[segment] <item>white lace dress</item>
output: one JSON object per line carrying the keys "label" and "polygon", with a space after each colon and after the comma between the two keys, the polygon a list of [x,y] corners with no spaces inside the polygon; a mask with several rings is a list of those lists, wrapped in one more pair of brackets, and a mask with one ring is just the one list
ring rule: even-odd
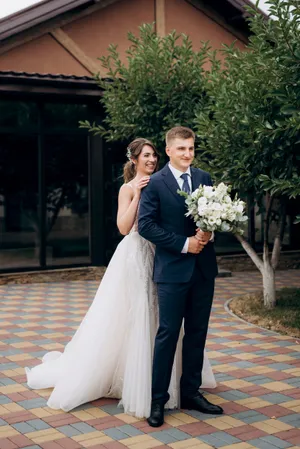
{"label": "white lace dress", "polygon": [[[54,388],[47,403],[50,408],[68,411],[82,404],[103,397],[110,397],[120,399],[126,413],[132,414],[139,418],[148,417],[150,413],[152,357],[155,336],[157,329],[158,306],[155,286],[152,281],[154,248],[152,244],[141,237],[135,227],[119,244],[113,256],[97,291],[93,302],[75,334],[62,353],[55,351],[46,354],[42,359],[42,363],[31,369],[26,368],[28,386],[33,389]],[[175,408],[179,406],[179,383],[181,372],[181,337],[178,344],[169,391],[171,397],[166,407]],[[214,388],[216,384],[208,359],[205,353],[202,387]]]}

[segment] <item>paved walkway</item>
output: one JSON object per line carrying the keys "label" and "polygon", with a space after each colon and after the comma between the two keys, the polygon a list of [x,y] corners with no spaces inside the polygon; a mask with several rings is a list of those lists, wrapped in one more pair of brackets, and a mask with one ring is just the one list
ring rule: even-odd
{"label": "paved walkway", "polygon": [[[257,328],[242,322],[228,314],[224,308],[225,301],[235,295],[256,290],[262,286],[259,273],[237,273],[233,278],[221,278],[217,280],[216,298],[212,314],[207,349],[218,383],[218,388],[207,393],[207,397],[224,408],[225,415],[216,417],[189,411],[172,411],[167,414],[165,426],[156,430],[148,426],[146,422],[124,414],[115,400],[99,400],[81,407],[70,413],[50,410],[45,404],[50,390],[31,391],[26,387],[23,367],[37,364],[38,360],[46,351],[63,348],[74,332],[96,290],[97,285],[94,281],[82,282],[0,286],[0,354],[0,449],[26,448],[31,449],[75,449],[83,447],[110,449],[141,449],[162,448],[183,449],[187,448],[208,449],[212,448],[235,449],[259,448],[263,449],[300,448],[300,341]],[[287,271],[278,273],[278,286],[300,286],[300,271]]]}

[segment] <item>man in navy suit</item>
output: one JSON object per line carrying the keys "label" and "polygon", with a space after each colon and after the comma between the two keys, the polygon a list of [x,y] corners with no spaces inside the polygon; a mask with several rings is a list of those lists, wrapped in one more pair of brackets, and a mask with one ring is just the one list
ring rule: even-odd
{"label": "man in navy suit", "polygon": [[158,427],[164,423],[164,406],[169,398],[168,391],[176,347],[183,318],[185,332],[183,343],[181,388],[181,407],[211,414],[223,414],[222,408],[207,401],[199,391],[203,361],[203,356],[214,290],[215,278],[217,274],[217,266],[212,235],[196,229],[193,219],[184,215],[187,211],[184,198],[176,192],[180,189],[189,193],[197,188],[200,184],[212,185],[210,175],[202,170],[190,167],[194,157],[195,134],[191,129],[183,127],[174,127],[166,134],[166,151],[170,161],[164,168],[152,176],[148,186],[143,190],[140,203],[138,225],[140,235],[156,245],[153,280],[157,283],[159,307],[159,328],[156,336],[154,352],[152,386],[152,399],[151,414],[148,420],[149,426]]}

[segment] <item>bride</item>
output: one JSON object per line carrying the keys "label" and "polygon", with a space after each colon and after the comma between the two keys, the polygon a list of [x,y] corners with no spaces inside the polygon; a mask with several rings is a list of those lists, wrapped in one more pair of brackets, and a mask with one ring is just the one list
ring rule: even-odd
{"label": "bride", "polygon": [[[119,193],[117,225],[121,233],[126,236],[117,247],[88,311],[75,334],[62,353],[55,351],[47,353],[40,364],[31,369],[25,367],[28,386],[33,389],[41,389],[54,387],[47,404],[51,408],[69,411],[82,404],[104,397],[119,398],[126,413],[132,414],[139,418],[148,417],[150,413],[151,399],[151,379],[153,346],[158,324],[158,308],[155,285],[152,281],[154,246],[137,233],[137,213],[141,191],[148,183],[151,175],[158,167],[159,155],[151,142],[142,138],[137,138],[127,148],[128,161],[124,167],[124,182]],[[181,335],[178,344],[169,391],[170,398],[166,408],[175,408],[179,406],[179,386],[181,371]],[[205,355],[202,376],[202,387],[214,388],[216,384],[207,356]]]}

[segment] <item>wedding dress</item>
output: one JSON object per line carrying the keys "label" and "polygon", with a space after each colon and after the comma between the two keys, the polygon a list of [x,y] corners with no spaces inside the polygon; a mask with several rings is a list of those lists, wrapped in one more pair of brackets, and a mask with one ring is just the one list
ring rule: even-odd
{"label": "wedding dress", "polygon": [[[158,324],[158,306],[155,286],[152,281],[154,246],[139,235],[135,224],[131,232],[119,244],[111,260],[90,307],[74,336],[66,346],[64,352],[53,351],[46,354],[40,364],[31,369],[25,367],[28,386],[33,389],[41,389],[54,387],[47,404],[50,408],[68,411],[82,404],[104,397],[118,398],[123,406],[125,413],[132,414],[139,418],[148,417],[150,413],[151,395],[151,378],[153,347]],[[179,384],[181,372],[181,356],[182,334],[178,343],[169,390],[170,398],[166,408],[177,408],[179,404]],[[214,388],[216,385],[212,369],[205,353],[202,377],[202,388]]]}

